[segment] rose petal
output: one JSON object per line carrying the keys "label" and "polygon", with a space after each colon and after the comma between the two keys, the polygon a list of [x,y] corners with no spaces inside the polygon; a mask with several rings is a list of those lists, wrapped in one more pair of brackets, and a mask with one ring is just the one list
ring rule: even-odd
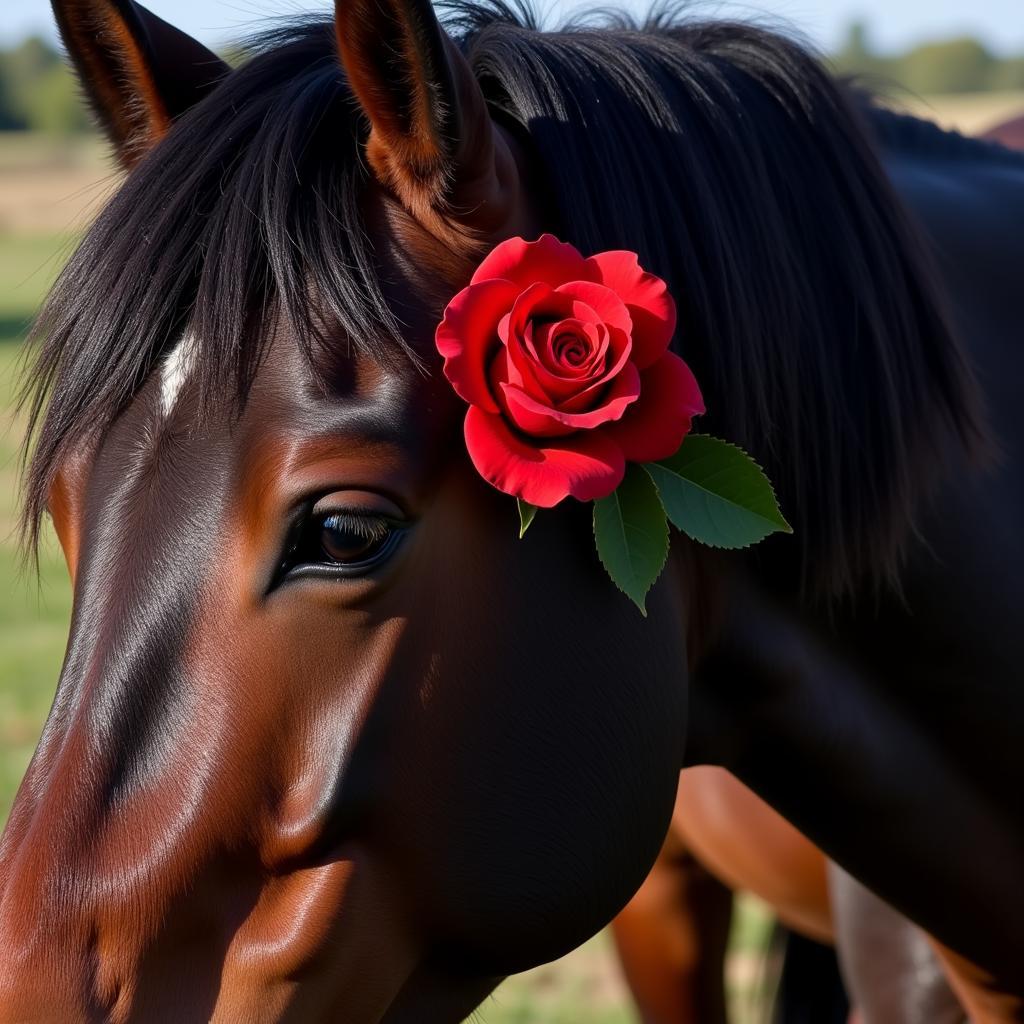
{"label": "rose petal", "polygon": [[570,294],[565,294],[543,283],[538,283],[525,289],[517,296],[507,318],[503,318],[500,323],[500,336],[506,345],[511,337],[524,338],[528,324],[555,321],[570,318],[590,323],[600,323],[602,319],[598,312],[584,301]]}
{"label": "rose petal", "polygon": [[[539,315],[538,309],[557,295],[553,289],[545,283],[537,283],[528,287],[517,295],[507,316],[500,321],[499,335],[506,346],[511,338],[523,339],[532,317]],[[561,300],[556,299],[556,303],[563,304]]]}
{"label": "rose petal", "polygon": [[510,384],[532,395],[543,403],[549,403],[555,400],[555,396],[549,394],[538,378],[539,365],[523,353],[514,339],[512,345],[500,348],[493,358],[488,374],[492,394],[498,399],[501,394],[501,385]]}
{"label": "rose petal", "polygon": [[[571,296],[595,311],[598,321],[618,328],[629,334],[633,327],[631,316],[622,299],[612,290],[602,285],[584,280],[574,280],[559,286],[556,290],[557,294]],[[580,319],[588,319],[585,315],[574,313]]]}
{"label": "rose petal", "polygon": [[664,459],[675,453],[690,429],[692,417],[703,414],[705,409],[699,387],[688,365],[674,353],[666,352],[656,364],[641,373],[640,399],[630,405],[621,419],[601,430],[619,445],[628,461],[640,463]]}
{"label": "rose petal", "polygon": [[550,437],[563,435],[579,430],[592,430],[599,425],[621,419],[630,404],[639,398],[641,386],[640,375],[632,364],[627,364],[601,397],[600,404],[581,412],[566,412],[539,402],[519,388],[502,384],[500,389],[508,416],[517,428],[527,435],[537,437]]}
{"label": "rose petal", "polygon": [[488,387],[487,370],[494,349],[501,345],[497,332],[498,322],[510,308],[519,292],[518,285],[502,280],[488,280],[468,287],[459,292],[447,306],[435,336],[436,347],[445,360],[444,373],[456,392],[466,401],[490,412],[498,412],[498,406]]}
{"label": "rose petal", "polygon": [[471,460],[481,476],[499,490],[537,506],[549,509],[570,495],[581,501],[595,500],[610,495],[622,480],[626,464],[618,445],[609,442],[600,432],[583,432],[536,447],[522,441],[510,430],[500,415],[491,415],[476,407],[469,407],[465,422],[465,440]]}
{"label": "rose petal", "polygon": [[[556,400],[556,395],[548,392],[544,382],[544,373],[532,336],[533,324],[551,318],[563,319],[566,315],[580,314],[585,321],[597,321],[597,313],[578,299],[561,294],[542,283],[528,288],[517,297],[510,313],[499,322],[498,333],[509,355],[509,366],[500,368],[510,382],[520,385],[529,393],[542,400]],[[513,367],[522,379],[516,381]]]}
{"label": "rose petal", "polygon": [[[561,378],[551,374],[538,364],[532,364],[532,376],[528,378],[526,374],[521,374],[524,379],[531,379],[536,382],[536,387],[521,385],[524,391],[544,404],[563,408],[566,402],[572,402],[575,396],[590,387],[591,378],[585,377],[579,379]],[[573,408],[566,411],[580,411]],[[583,405],[587,404],[585,399]]]}
{"label": "rose petal", "polygon": [[588,261],[592,269],[589,275],[620,296],[630,313],[633,323],[634,362],[642,370],[652,365],[667,349],[676,329],[676,307],[664,281],[655,275],[645,272],[639,265],[637,254],[627,251],[609,251],[593,255]]}
{"label": "rose petal", "polygon": [[496,397],[501,395],[496,385],[500,379],[519,387],[545,404],[553,404],[559,400],[558,382],[544,368],[538,357],[533,340],[533,322],[527,322],[521,333],[506,331],[507,342],[496,357],[489,376],[493,387],[493,393]]}
{"label": "rose petal", "polygon": [[473,275],[471,284],[496,277],[512,281],[522,290],[531,284],[542,282],[554,287],[569,280],[596,280],[594,271],[574,246],[559,240],[550,234],[543,234],[536,241],[528,242],[519,237],[509,239],[501,243],[488,254]]}
{"label": "rose petal", "polygon": [[[572,318],[567,318],[556,322],[543,324],[537,333],[536,350],[540,361],[546,370],[559,379],[576,380],[592,375],[594,367],[603,365],[603,357],[607,348],[607,327],[602,323],[591,323]],[[564,352],[570,346],[569,337],[575,340],[575,347],[581,349],[581,357],[574,362],[565,357]]]}
{"label": "rose petal", "polygon": [[[595,348],[589,360],[577,368],[554,366],[548,367],[552,361],[545,350],[549,345],[549,335],[558,325],[543,325],[537,334],[541,339],[539,343],[541,359],[530,363],[532,375],[551,404],[558,405],[578,394],[606,372],[606,357],[609,345],[607,328],[602,324],[586,325],[596,340]],[[539,397],[529,386],[525,391],[535,397]]]}
{"label": "rose petal", "polygon": [[515,353],[522,356],[532,369],[540,363],[534,340],[534,325],[532,321],[527,321],[520,335],[513,339],[521,344],[513,346]]}
{"label": "rose petal", "polygon": [[598,397],[608,384],[622,372],[627,363],[631,363],[632,344],[627,334],[619,329],[613,327],[608,328],[610,347],[603,372],[575,394],[559,403],[559,408],[567,412],[579,412],[584,411],[597,402]]}

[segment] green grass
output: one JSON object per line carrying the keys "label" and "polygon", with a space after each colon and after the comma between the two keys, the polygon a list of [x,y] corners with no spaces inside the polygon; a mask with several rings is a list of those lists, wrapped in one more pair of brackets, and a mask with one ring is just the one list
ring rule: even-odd
{"label": "green grass", "polygon": [[15,339],[21,335],[26,324],[37,309],[61,266],[63,259],[73,243],[73,237],[65,235],[0,235],[0,339]]}
{"label": "green grass", "polygon": [[64,245],[66,239],[0,237],[0,823],[5,822],[12,799],[33,751],[52,698],[63,655],[70,613],[70,588],[63,560],[52,536],[45,534],[40,554],[38,578],[23,558],[17,542],[18,453],[25,423],[15,415],[13,406],[22,345],[21,332],[53,276],[56,247]]}
{"label": "green grass", "polygon": [[563,960],[511,978],[504,983],[477,1010],[471,1019],[479,1024],[636,1024],[637,1018],[625,995],[614,958],[613,944],[608,933],[600,933]]}

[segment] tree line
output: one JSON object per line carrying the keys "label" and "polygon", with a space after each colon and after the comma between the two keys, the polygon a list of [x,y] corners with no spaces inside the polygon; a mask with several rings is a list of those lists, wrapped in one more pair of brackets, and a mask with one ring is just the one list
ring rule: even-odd
{"label": "tree line", "polygon": [[875,91],[888,92],[900,89],[921,95],[1024,90],[1024,54],[1002,57],[995,55],[977,39],[966,36],[924,43],[897,55],[880,55],[872,45],[867,27],[862,21],[850,25],[844,45],[832,58],[832,65],[841,73],[855,75]]}
{"label": "tree line", "polygon": [[30,37],[14,47],[0,51],[0,130],[34,130],[57,134],[69,134],[88,131],[92,124],[76,82],[56,48],[39,38]]}
{"label": "tree line", "polygon": [[[854,75],[871,88],[883,92],[902,88],[921,95],[1024,89],[1024,55],[997,56],[975,38],[963,37],[918,45],[899,55],[879,54],[872,45],[867,28],[862,22],[851,25],[844,44],[830,59],[837,72]],[[90,131],[90,119],[78,87],[56,47],[41,39],[32,36],[17,45],[0,51],[0,131],[31,130],[63,135]]]}

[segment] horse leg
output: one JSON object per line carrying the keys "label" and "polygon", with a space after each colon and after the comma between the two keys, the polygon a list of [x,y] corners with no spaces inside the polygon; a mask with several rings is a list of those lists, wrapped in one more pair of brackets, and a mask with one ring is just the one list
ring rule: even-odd
{"label": "horse leg", "polygon": [[848,1006],[832,948],[832,923],[824,855],[798,831],[730,773],[713,766],[694,766],[682,772],[673,822],[684,842],[715,875],[736,889],[749,890],[771,905],[779,919],[789,929],[774,1019],[778,1024],[810,1021],[814,1024],[846,1020]]}
{"label": "horse leg", "polygon": [[684,843],[709,870],[733,889],[750,891],[772,906],[783,924],[808,937],[830,945],[832,938],[831,914],[824,855],[792,825],[731,774],[722,768],[703,765],[687,768],[680,776],[673,825]]}
{"label": "horse leg", "polygon": [[[612,925],[627,979],[646,1024],[697,1022],[708,1024],[724,1019],[723,964],[731,903],[729,892],[716,878],[735,888],[751,890],[772,905],[782,921],[803,934],[828,944],[831,940],[831,925],[824,857],[807,839],[728,772],[709,766],[695,766],[681,773],[673,821],[664,848],[644,885]],[[814,991],[812,1001],[817,1008],[832,1007],[834,993]],[[806,972],[791,964],[803,978],[798,987],[806,990]]]}
{"label": "horse leg", "polygon": [[674,820],[657,861],[639,891],[611,924],[624,973],[644,1024],[725,1024],[724,963],[731,915],[732,893],[700,864],[687,849]]}
{"label": "horse leg", "polygon": [[837,946],[845,980],[858,1011],[857,1024],[964,1024],[968,1017],[950,987],[927,934],[834,864],[829,864],[829,879]]}
{"label": "horse leg", "polygon": [[862,1023],[914,1024],[918,1021],[954,1024],[969,1020],[974,1024],[1020,1024],[1024,1019],[1024,1004],[1019,998],[1001,993],[989,986],[990,979],[973,965],[947,949],[833,864],[828,867],[840,955],[848,985],[854,990],[863,1009]]}

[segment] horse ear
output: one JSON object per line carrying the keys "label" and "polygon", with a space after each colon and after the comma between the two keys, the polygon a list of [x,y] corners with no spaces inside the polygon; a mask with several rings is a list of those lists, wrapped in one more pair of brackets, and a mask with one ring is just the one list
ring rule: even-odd
{"label": "horse ear", "polygon": [[228,66],[204,46],[131,0],[52,0],[52,7],[64,43],[86,93],[122,164],[129,169],[165,134],[173,120],[209,92],[229,71]]}
{"label": "horse ear", "polygon": [[382,184],[391,189],[418,221],[439,234],[452,227],[459,233],[490,235],[509,225],[519,193],[518,171],[508,144],[491,119],[482,91],[463,55],[438,22],[429,0],[336,0],[335,22],[340,58],[351,88],[372,125],[367,145],[367,161]]}

